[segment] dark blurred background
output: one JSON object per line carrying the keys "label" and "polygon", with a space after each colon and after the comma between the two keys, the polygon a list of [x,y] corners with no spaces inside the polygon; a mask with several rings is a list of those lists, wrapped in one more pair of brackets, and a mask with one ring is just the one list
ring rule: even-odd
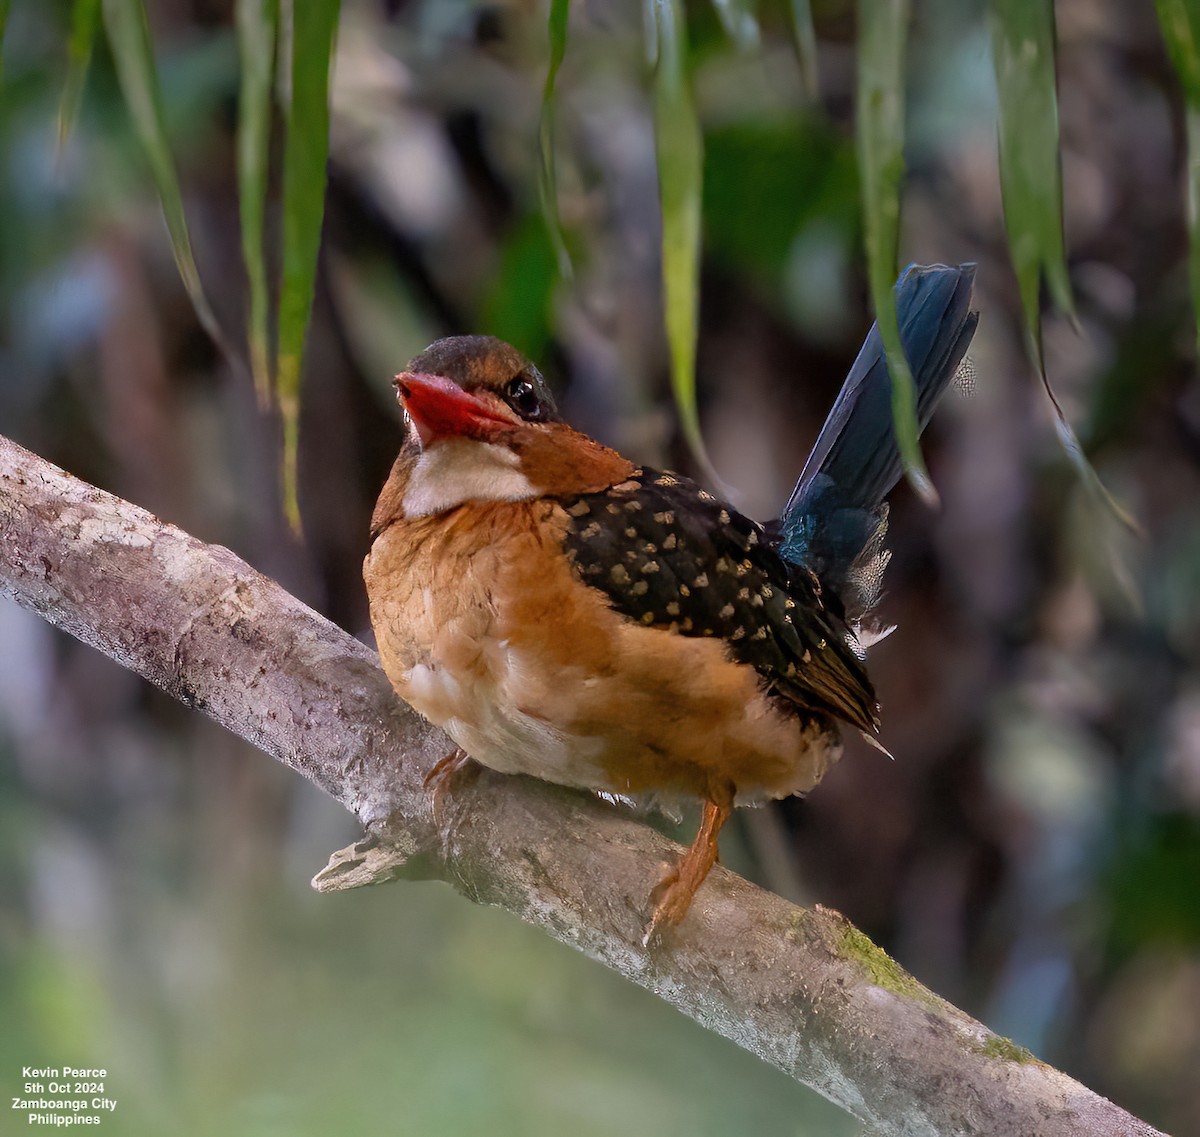
{"label": "dark blurred background", "polygon": [[[838,907],[933,989],[1158,1126],[1200,1134],[1200,393],[1187,282],[1182,100],[1149,3],[1061,0],[1056,4],[1066,232],[1079,326],[1052,314],[1046,325],[1048,371],[1099,475],[1145,531],[1132,535],[1073,472],[1025,353],[997,186],[994,78],[982,2],[917,0],[909,50],[908,166],[901,262],[979,262],[972,389],[947,396],[924,447],[943,507],[931,513],[903,486],[894,494],[884,617],[900,629],[871,652],[893,763],[848,737],[845,758],[809,800],[742,814],[722,845],[727,864],[799,900]],[[0,117],[0,430],[72,471],[244,556],[355,634],[370,637],[360,573],[370,507],[401,437],[389,377],[434,337],[470,331],[500,334],[540,360],[572,422],[641,461],[693,471],[669,394],[659,286],[659,210],[640,4],[576,2],[557,108],[560,203],[576,274],[561,280],[538,205],[536,135],[545,62],[544,4],[345,0],[337,53],[325,242],[305,370],[300,463],[303,546],[280,520],[276,423],[258,412],[248,377],[219,356],[194,319],[108,57],[98,44],[77,129],[60,154],[53,125],[65,69],[68,6],[15,2],[5,36]],[[115,1133],[852,1134],[856,1126],[818,1098],[593,965],[495,911],[476,909],[441,886],[409,884],[320,898],[307,885],[331,850],[354,839],[354,820],[292,774],[11,603],[0,611],[0,1086],[14,1094],[22,1064],[107,1066]],[[854,4],[814,2],[821,66],[820,106],[807,108],[781,5],[763,4],[761,51],[738,52],[707,4],[690,6],[695,91],[706,142],[699,396],[707,446],[737,505],[762,519],[777,513],[868,326],[853,129]],[[239,339],[245,301],[233,165],[238,69],[229,0],[154,0],[150,15],[196,254],[222,323]]]}

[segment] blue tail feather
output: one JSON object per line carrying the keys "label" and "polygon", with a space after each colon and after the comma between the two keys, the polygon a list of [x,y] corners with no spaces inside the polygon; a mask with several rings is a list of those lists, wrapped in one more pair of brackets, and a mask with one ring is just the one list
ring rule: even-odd
{"label": "blue tail feather", "polygon": [[[882,501],[900,477],[902,466],[894,432],[890,380],[878,327],[873,326],[840,392],[779,522],[779,551],[786,559],[812,569],[824,585],[839,595],[854,619],[873,604],[878,572],[864,567],[864,559],[887,559],[880,546],[887,508]],[[910,265],[896,285],[896,305],[902,341],[916,387],[918,421],[922,431],[932,415],[936,403],[955,374],[975,330],[979,315],[969,309],[975,265],[966,264],[956,267]]]}

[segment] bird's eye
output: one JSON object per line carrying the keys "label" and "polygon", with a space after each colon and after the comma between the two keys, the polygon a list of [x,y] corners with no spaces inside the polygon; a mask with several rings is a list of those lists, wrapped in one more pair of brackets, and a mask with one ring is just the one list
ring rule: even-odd
{"label": "bird's eye", "polygon": [[504,390],[505,401],[523,418],[534,422],[544,416],[544,407],[534,384],[525,378],[519,376],[509,382]]}

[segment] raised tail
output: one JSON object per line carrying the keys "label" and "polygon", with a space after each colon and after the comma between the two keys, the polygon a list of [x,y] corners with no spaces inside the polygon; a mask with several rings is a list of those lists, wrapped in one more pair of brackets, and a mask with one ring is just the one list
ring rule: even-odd
{"label": "raised tail", "polygon": [[[858,620],[875,602],[886,555],[881,548],[887,513],[883,500],[900,477],[902,467],[894,430],[890,382],[880,333],[873,325],[827,419],[778,524],[779,552],[788,560],[812,569],[825,587],[832,589],[841,599],[850,620]],[[974,264],[955,267],[910,265],[896,284],[895,294],[901,338],[916,387],[918,424],[923,431],[940,397],[958,369],[978,323],[978,314],[970,309]]]}

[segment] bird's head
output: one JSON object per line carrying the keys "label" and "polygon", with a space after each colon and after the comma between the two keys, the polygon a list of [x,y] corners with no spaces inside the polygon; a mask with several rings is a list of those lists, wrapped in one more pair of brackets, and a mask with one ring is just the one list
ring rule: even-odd
{"label": "bird's head", "polygon": [[423,451],[443,442],[469,440],[493,445],[514,432],[540,424],[562,423],[552,396],[538,369],[511,346],[493,337],[463,336],[440,339],[414,358],[394,382],[409,425]]}
{"label": "bird's head", "polygon": [[410,430],[396,470],[403,478],[401,505],[404,517],[431,516],[471,501],[519,501],[602,489],[627,476],[631,463],[571,428],[561,418],[547,384],[535,366],[508,344],[488,336],[463,336],[440,339],[413,359],[394,381]]}

